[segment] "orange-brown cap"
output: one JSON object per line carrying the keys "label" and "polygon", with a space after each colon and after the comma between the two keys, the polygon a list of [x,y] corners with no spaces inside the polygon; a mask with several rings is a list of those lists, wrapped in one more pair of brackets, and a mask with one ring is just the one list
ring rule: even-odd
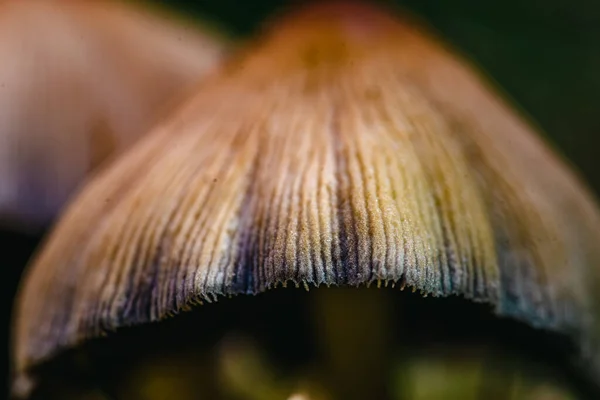
{"label": "orange-brown cap", "polygon": [[297,285],[367,285],[375,281],[406,286],[434,296],[458,295],[492,305],[499,315],[518,318],[534,326],[570,335],[575,342],[592,337],[596,318],[600,232],[600,215],[596,204],[578,178],[537,135],[534,129],[496,94],[492,87],[461,59],[416,26],[366,5],[347,6],[346,2],[314,7],[283,19],[239,59],[230,64],[171,119],[87,186],[66,212],[26,276],[17,307],[14,365],[19,373],[61,350],[119,327],[159,320],[201,301],[211,301],[222,295],[254,294],[291,281]]}

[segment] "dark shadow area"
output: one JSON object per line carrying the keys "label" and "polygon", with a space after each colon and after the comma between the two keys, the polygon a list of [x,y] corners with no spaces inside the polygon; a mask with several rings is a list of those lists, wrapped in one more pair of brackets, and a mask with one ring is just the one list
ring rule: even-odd
{"label": "dark shadow area", "polygon": [[[23,269],[34,252],[41,240],[42,233],[24,233],[16,230],[0,229],[0,248],[2,248],[3,257],[0,262],[0,269],[3,273],[2,284],[2,296],[0,316],[5,336],[4,344],[2,347],[2,358],[5,371],[9,371],[9,346],[10,326],[15,295],[17,291],[18,285]],[[8,392],[8,376],[5,375],[0,396]]]}
{"label": "dark shadow area", "polygon": [[[233,399],[220,393],[218,371],[220,346],[230,336],[250,338],[274,367],[278,377],[292,376],[312,365],[322,365],[326,357],[318,343],[319,320],[315,317],[315,293],[320,290],[340,290],[323,288],[306,292],[301,289],[279,289],[256,296],[240,296],[205,305],[160,323],[123,329],[104,338],[90,342],[78,351],[70,351],[37,370],[41,383],[35,399],[64,398],[64,387],[77,386],[78,393],[94,388],[110,399],[122,399],[122,388],[132,371],[151,360],[159,360],[163,367],[173,367],[181,376],[190,373],[196,384],[210,386],[210,398]],[[553,382],[561,382],[581,399],[598,398],[599,388],[585,379],[572,360],[573,348],[559,336],[530,328],[518,322],[495,317],[485,305],[475,304],[459,298],[428,298],[390,288],[360,290],[379,291],[380,295],[394,306],[387,308],[392,348],[387,354],[397,362],[410,362],[421,357],[437,357],[441,355],[468,359],[472,353],[477,355],[484,377],[491,372],[490,376],[508,372],[516,365],[525,369],[531,366]],[[486,379],[482,379],[480,399],[506,398],[486,387]],[[345,289],[353,297],[358,289]],[[365,333],[378,328],[374,326],[367,326]],[[372,345],[367,339],[363,350]],[[52,397],[52,392],[61,393],[60,397]],[[364,310],[353,310],[350,315],[355,311],[359,316]],[[352,333],[343,331],[341,338]],[[358,346],[347,351],[359,351]],[[211,378],[203,382],[202,376]]]}

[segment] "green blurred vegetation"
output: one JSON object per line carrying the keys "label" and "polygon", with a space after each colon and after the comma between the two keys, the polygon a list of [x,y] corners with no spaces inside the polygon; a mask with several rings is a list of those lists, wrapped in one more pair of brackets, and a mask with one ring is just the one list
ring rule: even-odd
{"label": "green blurred vegetation", "polygon": [[[596,191],[600,193],[600,160],[596,155],[600,142],[600,119],[596,115],[600,110],[600,1],[590,0],[454,0],[450,1],[432,0],[394,0],[386,2],[406,8],[428,23],[488,73],[511,98],[542,127],[554,144],[572,161],[576,164]],[[271,0],[246,1],[238,0],[151,0],[193,17],[212,19],[237,35],[245,36],[257,30],[264,19],[280,8],[295,1]]]}

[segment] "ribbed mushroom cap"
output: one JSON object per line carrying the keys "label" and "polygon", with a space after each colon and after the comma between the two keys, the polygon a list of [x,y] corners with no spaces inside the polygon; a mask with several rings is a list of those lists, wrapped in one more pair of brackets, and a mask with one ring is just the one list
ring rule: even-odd
{"label": "ribbed mushroom cap", "polygon": [[93,1],[45,0],[17,1],[4,1],[0,6],[0,145],[0,219],[3,224],[15,224],[22,228],[36,227],[52,219],[68,197],[84,177],[110,155],[120,153],[151,127],[163,110],[213,68],[223,56],[224,42],[219,37],[164,14],[150,12],[114,1]]}
{"label": "ribbed mushroom cap", "polygon": [[436,296],[458,295],[492,305],[498,315],[515,317],[531,325],[563,333],[583,346],[594,333],[600,235],[600,217],[594,201],[579,180],[519,116],[462,60],[415,26],[370,7],[343,3],[311,7],[272,26],[268,34],[205,86],[184,108],[85,188],[60,221],[26,276],[17,309],[14,364],[19,374],[61,350],[116,328],[159,320],[201,301],[210,301],[224,295],[255,294],[288,282],[298,285],[338,285],[399,284]]}

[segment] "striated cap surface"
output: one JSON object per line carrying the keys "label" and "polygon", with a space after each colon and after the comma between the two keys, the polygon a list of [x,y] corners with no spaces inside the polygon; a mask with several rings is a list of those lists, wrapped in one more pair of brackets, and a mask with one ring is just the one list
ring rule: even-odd
{"label": "striated cap surface", "polygon": [[336,285],[399,284],[435,296],[459,295],[491,305],[499,315],[517,318],[531,325],[563,333],[581,345],[583,357],[594,358],[585,345],[595,336],[600,230],[600,217],[596,204],[580,181],[514,110],[466,63],[416,26],[365,5],[346,6],[346,2],[310,8],[283,19],[210,82],[180,111],[85,188],[65,214],[30,269],[23,284],[17,310],[14,362],[18,374],[57,352],[116,328],[159,320],[201,301],[211,301],[223,295],[255,294],[291,281],[298,285]]}

